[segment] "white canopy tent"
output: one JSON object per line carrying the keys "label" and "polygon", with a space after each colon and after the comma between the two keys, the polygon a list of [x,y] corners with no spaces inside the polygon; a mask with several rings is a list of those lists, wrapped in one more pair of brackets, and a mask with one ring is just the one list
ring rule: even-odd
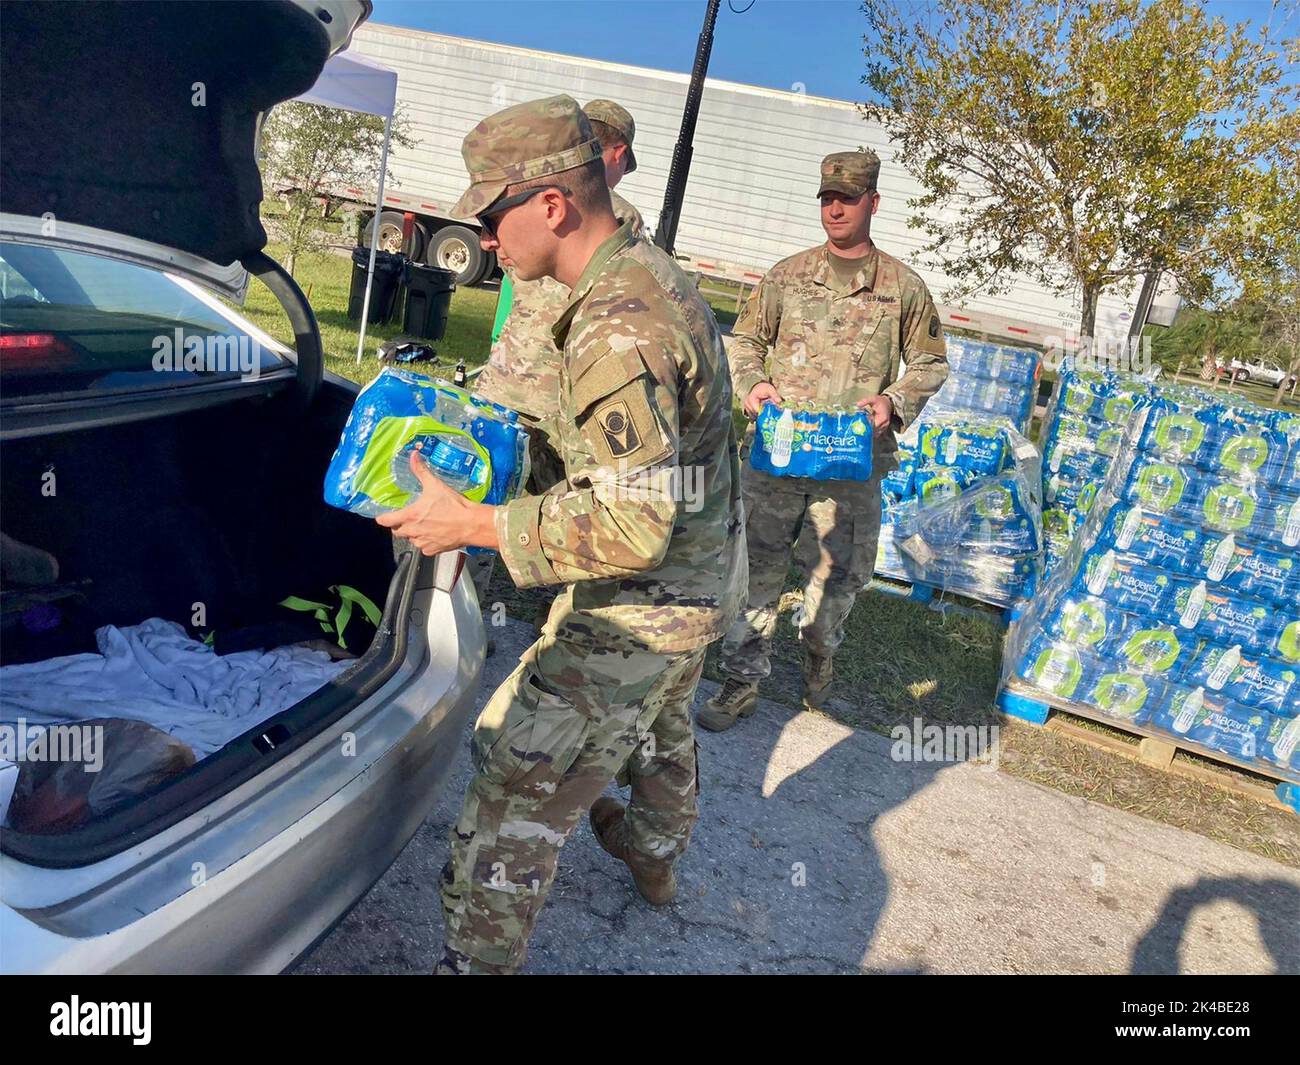
{"label": "white canopy tent", "polygon": [[371,228],[372,237],[364,298],[362,304],[356,363],[362,361],[379,236],[378,216],[382,206],[392,123],[396,100],[397,73],[361,55],[342,52],[329,59],[316,83],[309,91],[296,98],[300,101],[384,117],[385,123],[384,140],[380,159],[375,221]]}

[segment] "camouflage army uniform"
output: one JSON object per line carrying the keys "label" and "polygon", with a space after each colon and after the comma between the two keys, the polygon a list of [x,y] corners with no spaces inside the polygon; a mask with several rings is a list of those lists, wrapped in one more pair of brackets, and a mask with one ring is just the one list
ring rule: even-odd
{"label": "camouflage army uniform", "polygon": [[[509,314],[491,351],[488,364],[476,378],[473,391],[477,395],[517,411],[529,432],[530,472],[528,491],[539,495],[564,479],[564,466],[553,444],[558,403],[560,353],[555,347],[551,330],[570,300],[568,288],[549,276],[531,282],[512,279],[513,292]],[[486,553],[470,556],[469,566],[481,605],[485,604],[496,554]],[[639,239],[645,234],[641,212],[611,189],[610,196],[617,219],[631,224],[633,234]]]}
{"label": "camouflage army uniform", "polygon": [[[475,393],[519,412],[530,431],[531,464],[530,491],[539,495],[564,478],[563,466],[551,441],[554,431],[553,421],[558,410],[559,354],[553,343],[552,328],[569,303],[570,293],[564,285],[550,276],[522,283],[510,275],[513,290],[510,311],[490,355],[489,362],[476,380]],[[590,119],[603,121],[618,132],[626,145],[627,174],[637,169],[632,147],[635,136],[635,121],[626,109],[611,100],[598,99],[590,101],[584,109]],[[644,220],[637,209],[611,189],[610,195],[615,216],[620,222],[631,222],[633,235],[638,239],[644,236]]]}
{"label": "camouflage army uniform", "polygon": [[[874,568],[880,520],[880,479],[895,464],[896,432],[909,424],[947,376],[945,345],[934,303],[922,279],[898,260],[873,247],[870,257],[846,285],[837,286],[831,270],[825,243],[778,262],[759,283],[735,325],[730,360],[737,395],[745,398],[757,383],[771,381],[787,406],[852,407],[869,396],[888,395],[894,406],[894,425],[874,439],[872,476],[867,482],[828,481],[770,476],[746,464],[743,474],[750,572],[748,606],[724,640],[720,665],[726,675],[751,684],[770,674],[770,649],[777,618],[777,606],[796,540],[810,532],[816,540],[815,561],[805,593],[800,633],[806,652],[828,660],[843,640],[843,626],[858,592],[870,581]],[[845,163],[874,189],[879,162],[872,153],[832,154],[823,164],[823,188],[837,187],[827,176]],[[900,359],[906,362],[906,373],[899,377]]]}
{"label": "camouflage army uniform", "polygon": [[[509,314],[491,351],[488,364],[476,378],[473,393],[519,412],[530,433],[532,470],[530,488],[541,494],[563,478],[563,469],[551,441],[555,431],[553,422],[558,410],[559,368],[560,354],[553,344],[552,328],[571,300],[568,288],[550,276],[529,282],[512,279],[513,292]],[[631,224],[633,235],[639,239],[644,235],[644,220],[635,207],[611,189],[615,217]]]}
{"label": "camouflage army uniform", "polygon": [[[618,769],[630,760],[632,794],[626,817],[631,843],[643,855],[672,860],[685,849],[696,816],[694,747],[690,711],[706,645],[723,635],[744,597],[745,551],[730,385],[720,335],[711,312],[675,262],[645,241],[634,241],[626,223],[595,251],[553,333],[562,350],[556,442],[566,478],[545,495],[525,497],[499,508],[495,516],[502,559],[519,587],[564,584],[539,638],[483,709],[474,732],[475,775],[451,835],[452,855],[442,879],[447,945],[442,971],[509,973],[523,964],[529,935],[551,884],[560,847]],[[465,140],[467,167],[510,175],[508,147],[580,165],[572,140],[591,133],[574,100],[558,97],[509,109],[483,122]],[[476,215],[501,194],[490,186],[474,200],[475,185],[462,201]],[[698,492],[674,492],[671,481],[688,472]]]}

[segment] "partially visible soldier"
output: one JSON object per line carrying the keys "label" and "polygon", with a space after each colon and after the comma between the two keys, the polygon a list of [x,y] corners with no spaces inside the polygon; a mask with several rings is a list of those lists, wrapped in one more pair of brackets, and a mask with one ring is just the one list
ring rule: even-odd
{"label": "partially visible soldier", "polygon": [[[485,367],[474,381],[474,394],[517,411],[530,436],[530,491],[539,495],[564,478],[563,467],[552,441],[555,434],[553,420],[558,408],[559,358],[550,331],[569,302],[569,290],[550,276],[523,282],[507,267],[512,289],[510,310]],[[612,191],[625,175],[637,169],[632,147],[636,126],[629,112],[613,101],[597,99],[584,108],[599,146],[616,219],[631,223],[633,235],[639,239],[645,234],[642,216],[634,206]],[[469,567],[481,605],[485,603],[496,556],[490,553],[470,556]]]}
{"label": "partially visible soldier", "polygon": [[[869,412],[874,431],[873,476],[866,483],[775,477],[745,466],[743,474],[750,572],[747,609],[724,639],[719,666],[726,679],[718,694],[696,715],[698,724],[715,732],[727,729],[756,709],[759,682],[770,674],[770,654],[779,600],[796,540],[815,536],[817,559],[804,592],[802,622],[804,701],[813,708],[823,705],[831,690],[834,654],[844,638],[843,623],[874,569],[880,520],[880,479],[896,462],[896,432],[907,426],[948,375],[945,342],[932,298],[920,276],[872,243],[869,224],[881,201],[877,186],[880,163],[874,152],[837,152],[823,159],[818,194],[827,242],[777,263],[759,283],[736,324],[730,356],[733,381],[749,418],[755,418],[766,401],[786,406],[857,407]],[[907,370],[899,377],[900,358]]]}
{"label": "partially visible soldier", "polygon": [[[513,972],[524,962],[528,938],[552,883],[559,851],[587,809],[600,846],[628,865],[639,892],[656,905],[676,894],[673,863],[686,847],[696,816],[697,779],[690,711],[707,646],[726,632],[744,595],[745,549],[731,388],[721,337],[712,312],[674,260],[615,220],[590,122],[570,97],[559,96],[513,107],[484,119],[464,140],[463,152],[472,182],[455,213],[481,218],[484,240],[523,281],[551,275],[573,292],[552,333],[561,349],[555,440],[566,477],[547,492],[494,507],[465,500],[413,461],[424,490],[411,505],[377,520],[428,554],[473,545],[496,549],[519,587],[564,584],[541,634],[487,704],[474,728],[475,775],[451,835],[451,856],[441,884],[447,945],[439,972]],[[628,807],[600,793],[626,762],[632,780]],[[691,477],[692,491],[679,491],[684,473]]]}

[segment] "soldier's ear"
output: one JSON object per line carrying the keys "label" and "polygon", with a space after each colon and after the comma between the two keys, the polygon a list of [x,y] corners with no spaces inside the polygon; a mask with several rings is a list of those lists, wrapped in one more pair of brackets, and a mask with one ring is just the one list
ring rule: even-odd
{"label": "soldier's ear", "polygon": [[559,233],[566,230],[566,222],[571,222],[574,217],[574,205],[559,189],[554,188],[543,191],[539,197],[543,202],[545,209],[545,218],[547,226],[551,231]]}
{"label": "soldier's ear", "polygon": [[870,193],[870,214],[874,216],[877,212],[880,205],[881,199],[879,192],[873,189]]}

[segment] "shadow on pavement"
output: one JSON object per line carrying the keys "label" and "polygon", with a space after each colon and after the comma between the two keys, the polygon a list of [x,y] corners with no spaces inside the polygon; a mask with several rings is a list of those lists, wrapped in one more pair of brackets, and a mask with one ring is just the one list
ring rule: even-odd
{"label": "shadow on pavement", "polygon": [[1222,901],[1235,903],[1255,916],[1262,942],[1280,974],[1300,974],[1300,891],[1294,884],[1278,879],[1259,880],[1243,877],[1227,878],[1200,878],[1190,887],[1170,892],[1154,924],[1135,946],[1131,968],[1133,974],[1178,974],[1180,970],[1180,949],[1192,916],[1198,908]]}

